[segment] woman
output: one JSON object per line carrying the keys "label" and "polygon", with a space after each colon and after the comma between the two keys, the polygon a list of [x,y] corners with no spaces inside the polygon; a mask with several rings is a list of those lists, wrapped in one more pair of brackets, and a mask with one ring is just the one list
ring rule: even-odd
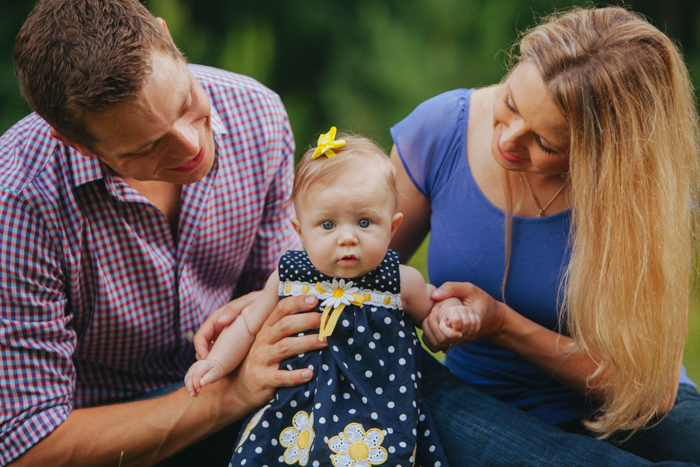
{"label": "woman", "polygon": [[[649,23],[622,8],[578,9],[554,17],[522,36],[513,69],[500,85],[482,89],[451,91],[427,101],[391,130],[395,144],[392,155],[405,196],[399,203],[405,219],[390,246],[407,260],[430,231],[428,267],[432,284],[445,284],[434,298],[459,297],[466,306],[484,315],[479,332],[453,341],[440,332],[433,315],[424,321],[425,341],[432,350],[451,348],[445,363],[450,371],[477,388],[554,425],[621,443],[621,447],[649,459],[700,462],[700,397],[681,364],[692,273],[692,259],[698,215],[699,166],[697,113],[686,67],[673,43]],[[447,451],[461,414],[452,406],[441,434]],[[452,393],[467,385],[452,383]]]}

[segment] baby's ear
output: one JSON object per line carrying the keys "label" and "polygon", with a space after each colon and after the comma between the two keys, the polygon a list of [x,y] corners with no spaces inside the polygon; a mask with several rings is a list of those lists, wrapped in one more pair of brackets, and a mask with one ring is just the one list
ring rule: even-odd
{"label": "baby's ear", "polygon": [[292,217],[291,222],[295,231],[299,237],[302,241],[303,243],[303,239],[301,234],[301,230],[300,223],[297,217]]}
{"label": "baby's ear", "polygon": [[391,227],[391,236],[393,237],[398,227],[402,221],[403,217],[403,213],[396,213],[393,217]]}

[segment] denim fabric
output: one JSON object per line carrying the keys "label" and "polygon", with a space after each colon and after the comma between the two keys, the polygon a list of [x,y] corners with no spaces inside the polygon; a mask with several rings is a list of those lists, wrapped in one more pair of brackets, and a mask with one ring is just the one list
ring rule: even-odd
{"label": "denim fabric", "polygon": [[[637,433],[628,440],[617,447],[655,462],[666,460],[700,463],[700,395],[694,387],[686,384],[680,384],[674,408],[658,424]],[[585,431],[582,433],[592,436],[590,432]]]}
{"label": "denim fabric", "polygon": [[[465,383],[453,375],[430,355],[423,352],[423,396],[428,402],[451,467],[468,466],[501,466],[505,467],[524,466],[540,467],[613,466],[635,466],[652,465],[651,462],[617,448],[608,443],[577,434],[568,433],[491,397]],[[656,465],[670,466],[691,465],[673,462],[662,462]]]}

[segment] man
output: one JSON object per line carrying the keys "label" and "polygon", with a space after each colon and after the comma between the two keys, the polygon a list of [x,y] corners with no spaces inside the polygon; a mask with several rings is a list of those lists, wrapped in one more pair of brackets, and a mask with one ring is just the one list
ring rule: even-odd
{"label": "man", "polygon": [[[310,309],[316,299],[282,302],[259,335],[245,362],[236,372],[195,399],[177,386],[194,358],[193,335],[215,309],[209,324],[219,315],[235,315],[251,298],[228,301],[262,287],[283,251],[300,246],[291,226],[288,199],[292,179],[294,145],[285,110],[277,95],[250,78],[210,68],[188,65],[173,43],[162,20],[156,19],[136,0],[42,0],[33,10],[16,38],[15,66],[22,93],[35,112],[21,121],[0,138],[0,373],[0,465],[117,465],[122,451],[127,465],[151,465],[233,423],[271,397],[275,386],[298,384],[311,378],[311,371],[280,372],[277,364],[289,355],[322,347],[315,338],[288,337],[319,325],[317,314],[292,315],[294,311]],[[194,447],[202,465],[217,465],[205,458],[212,448]],[[235,429],[222,445],[225,457],[234,444]]]}

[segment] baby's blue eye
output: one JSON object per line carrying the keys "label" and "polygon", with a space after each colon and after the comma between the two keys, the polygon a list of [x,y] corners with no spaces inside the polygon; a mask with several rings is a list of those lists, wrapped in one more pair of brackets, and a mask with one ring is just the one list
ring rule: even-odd
{"label": "baby's blue eye", "polygon": [[370,223],[371,222],[367,219],[360,219],[362,220],[358,221],[357,225],[362,228],[366,228],[369,227]]}
{"label": "baby's blue eye", "polygon": [[329,230],[333,229],[334,225],[335,224],[331,221],[323,221],[321,225],[323,229],[328,230]]}

